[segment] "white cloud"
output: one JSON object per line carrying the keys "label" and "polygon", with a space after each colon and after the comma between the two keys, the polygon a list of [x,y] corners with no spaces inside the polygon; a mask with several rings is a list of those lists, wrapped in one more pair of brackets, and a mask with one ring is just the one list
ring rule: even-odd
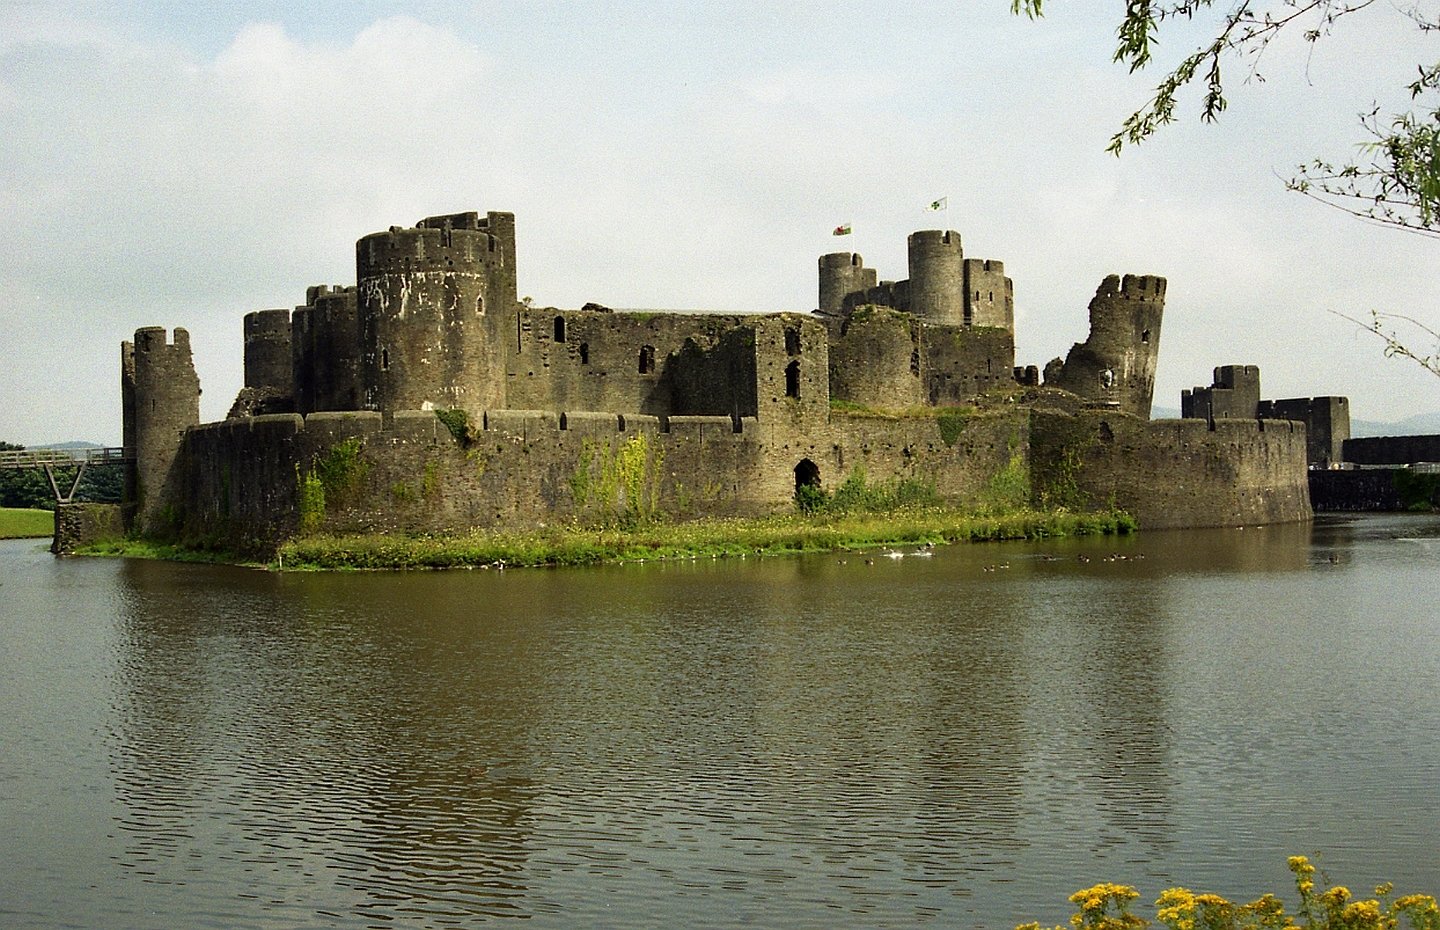
{"label": "white cloud", "polygon": [[[1363,312],[1369,301],[1416,308],[1435,304],[1432,246],[1398,241],[1284,192],[1272,174],[1315,154],[1345,154],[1356,137],[1351,98],[1375,70],[1418,60],[1403,27],[1349,46],[1320,44],[1309,81],[1292,48],[1267,60],[1268,84],[1235,89],[1231,111],[1213,128],[1186,120],[1117,160],[1102,151],[1110,133],[1155,82],[1108,66],[1109,20],[1062,5],[1039,25],[1008,17],[1003,5],[951,15],[951,3],[832,18],[823,4],[684,11],[622,6],[601,20],[581,9],[492,4],[484,8],[427,6],[428,23],[403,15],[374,21],[227,22],[228,33],[158,32],[163,17],[102,22],[77,3],[0,10],[0,247],[8,258],[0,277],[0,338],[35,349],[0,371],[4,391],[62,367],[99,380],[60,410],[0,412],[0,438],[81,436],[117,418],[114,346],[140,324],[185,325],[193,333],[209,417],[221,416],[239,383],[240,318],[247,310],[298,303],[307,284],[353,282],[353,242],[365,233],[441,211],[513,209],[520,232],[520,288],[543,303],[807,310],[815,301],[814,258],[823,251],[857,249],[886,279],[905,276],[905,235],[941,221],[962,231],[969,255],[1003,260],[1017,285],[1021,362],[1041,364],[1085,336],[1084,306],[1104,273],[1143,272],[1168,276],[1172,305],[1162,341],[1162,393],[1205,381],[1214,364],[1262,363],[1267,384],[1295,393],[1350,393],[1371,417],[1432,408],[1419,386],[1401,393],[1371,373],[1386,366],[1322,312],[1332,302]],[[75,423],[57,433],[36,424],[75,411]],[[947,194],[948,214],[923,213],[924,203]],[[855,223],[851,240],[827,235],[837,222]],[[70,337],[62,350],[43,335],[55,326]]]}

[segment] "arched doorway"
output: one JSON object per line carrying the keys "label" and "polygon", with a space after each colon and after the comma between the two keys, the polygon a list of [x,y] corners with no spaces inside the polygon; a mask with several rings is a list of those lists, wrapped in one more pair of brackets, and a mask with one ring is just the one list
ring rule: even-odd
{"label": "arched doorway", "polygon": [[821,482],[818,466],[808,458],[801,460],[794,468],[795,480],[795,486],[797,491],[804,487],[819,487]]}
{"label": "arched doorway", "polygon": [[822,509],[828,501],[828,496],[821,486],[818,466],[808,458],[800,461],[794,468],[795,482],[795,490],[794,497],[797,508],[803,513],[813,513]]}

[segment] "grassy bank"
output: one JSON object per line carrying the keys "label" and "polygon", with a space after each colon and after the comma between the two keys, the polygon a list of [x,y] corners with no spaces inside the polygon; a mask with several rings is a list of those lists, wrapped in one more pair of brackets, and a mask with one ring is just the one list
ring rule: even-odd
{"label": "grassy bank", "polygon": [[408,536],[404,535],[316,536],[289,541],[279,549],[277,563],[287,569],[403,569],[460,567],[502,564],[510,566],[579,565],[630,561],[768,555],[822,551],[875,549],[890,546],[1122,533],[1133,531],[1135,522],[1123,513],[1081,514],[1024,510],[992,515],[929,508],[902,512],[829,516],[786,515],[746,520],[717,520],[675,524],[651,524],[625,529],[557,528],[525,533],[474,532],[462,535]]}
{"label": "grassy bank", "polygon": [[54,532],[54,513],[48,510],[0,508],[0,539],[51,537]]}
{"label": "grassy bank", "polygon": [[122,557],[181,562],[216,564],[237,564],[264,567],[262,562],[226,550],[192,547],[146,539],[125,538],[104,541],[76,548],[72,554],[82,556]]}

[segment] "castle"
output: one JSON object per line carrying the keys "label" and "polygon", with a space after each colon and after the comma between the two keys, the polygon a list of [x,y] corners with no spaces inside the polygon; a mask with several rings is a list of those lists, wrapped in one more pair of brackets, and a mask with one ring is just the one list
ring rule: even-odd
{"label": "castle", "polygon": [[1287,419],[1149,421],[1166,283],[1156,276],[1107,276],[1089,302],[1090,336],[1044,368],[1015,365],[1013,284],[1000,261],[965,258],[958,231],[926,230],[909,236],[908,279],[882,282],[856,253],[832,253],[819,258],[818,309],[808,313],[718,314],[539,308],[517,298],[515,216],[473,212],[430,217],[358,240],[355,286],[311,286],[301,307],[253,312],[244,318],[245,384],[227,420],[202,425],[187,332],[145,327],[121,347],[125,445],[136,462],[127,490],[137,531],[262,550],[300,532],[437,532],[643,516],[669,519],[760,514],[790,509],[800,487],[833,488],[852,475],[874,482],[920,481],[946,502],[1125,508],[1146,527],[1222,525],[1308,519],[1305,426]]}

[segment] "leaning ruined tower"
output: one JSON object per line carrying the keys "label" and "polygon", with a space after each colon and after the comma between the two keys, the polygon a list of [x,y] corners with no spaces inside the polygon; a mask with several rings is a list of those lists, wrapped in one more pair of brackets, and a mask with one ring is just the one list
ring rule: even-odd
{"label": "leaning ruined tower", "polygon": [[504,406],[504,338],[515,339],[516,301],[514,214],[491,212],[482,218],[475,212],[425,218],[413,228],[397,228],[366,236],[357,243],[357,313],[363,407],[380,411],[459,408],[474,413]]}
{"label": "leaning ruined tower", "polygon": [[1045,367],[1045,384],[1066,389],[1097,405],[1114,408],[1146,419],[1150,416],[1167,279],[1158,276],[1110,275],[1103,280],[1089,306],[1090,334],[1086,342],[1073,345],[1063,362],[1057,358]]}
{"label": "leaning ruined tower", "polygon": [[199,424],[200,383],[194,368],[188,331],[177,327],[170,342],[164,327],[147,327],[137,330],[133,342],[122,342],[122,425],[125,456],[133,462],[126,468],[125,499],[130,506],[129,521],[132,527],[142,533],[165,531],[175,519],[181,496],[175,465],[186,429]]}

